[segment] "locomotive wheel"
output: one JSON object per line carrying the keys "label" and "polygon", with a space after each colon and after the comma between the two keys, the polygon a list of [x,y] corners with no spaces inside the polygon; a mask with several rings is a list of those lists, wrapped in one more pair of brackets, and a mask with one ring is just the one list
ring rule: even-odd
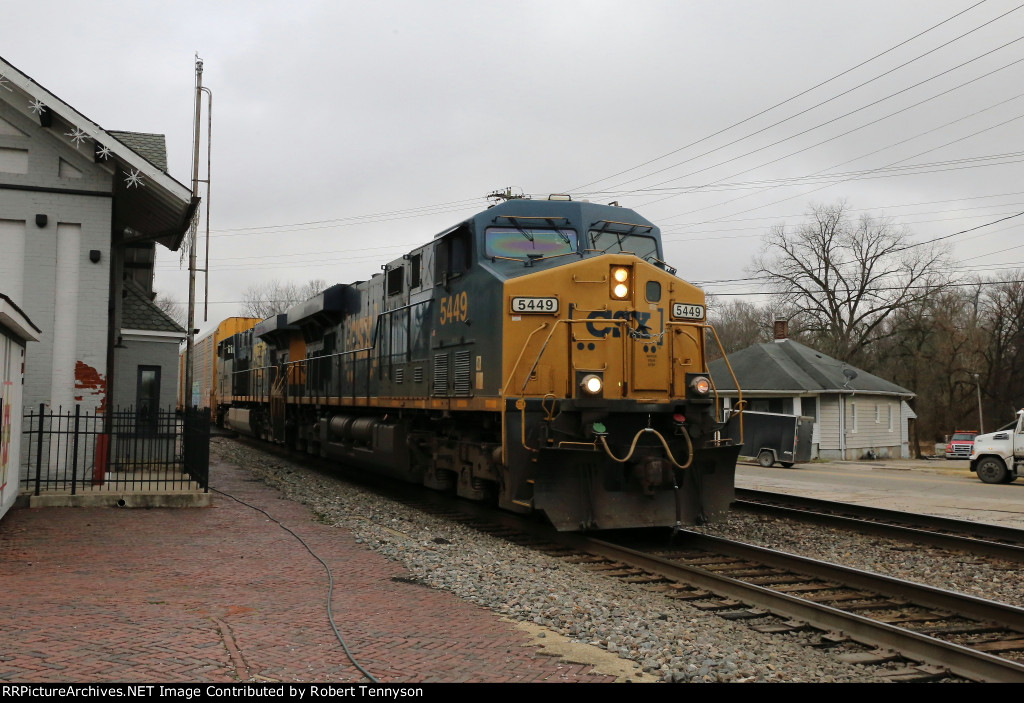
{"label": "locomotive wheel", "polygon": [[976,472],[980,480],[985,483],[994,484],[1004,483],[1008,477],[1008,473],[1002,461],[995,458],[985,458],[977,465]]}
{"label": "locomotive wheel", "polygon": [[766,468],[771,467],[774,463],[774,456],[772,452],[768,450],[762,450],[757,457],[757,461],[759,465]]}

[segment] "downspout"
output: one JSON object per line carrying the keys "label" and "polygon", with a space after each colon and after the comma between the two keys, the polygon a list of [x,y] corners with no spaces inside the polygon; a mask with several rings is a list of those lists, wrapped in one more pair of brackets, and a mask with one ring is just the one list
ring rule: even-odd
{"label": "downspout", "polygon": [[845,400],[845,397],[842,393],[838,394],[839,408],[839,440],[840,460],[845,460],[846,442]]}

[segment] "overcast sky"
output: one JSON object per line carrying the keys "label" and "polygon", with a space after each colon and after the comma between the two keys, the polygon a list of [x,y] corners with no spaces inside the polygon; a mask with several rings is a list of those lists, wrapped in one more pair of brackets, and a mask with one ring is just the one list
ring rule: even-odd
{"label": "overcast sky", "polygon": [[[367,278],[389,260],[487,206],[486,193],[510,186],[538,198],[554,192],[632,207],[663,228],[668,261],[686,278],[718,294],[757,293],[761,286],[742,280],[764,233],[774,225],[797,226],[811,204],[845,200],[854,211],[889,217],[922,240],[950,235],[1024,211],[1024,9],[1008,0],[707,1],[406,1],[178,2],[37,0],[4,5],[5,36],[0,55],[104,128],[166,133],[171,176],[190,184],[195,52],[205,61],[203,83],[213,91],[210,323],[238,313],[243,288],[266,280],[347,282]],[[958,267],[950,275],[1024,267],[1023,216],[949,238]],[[175,300],[187,300],[187,278],[175,254],[159,248],[156,288]]]}

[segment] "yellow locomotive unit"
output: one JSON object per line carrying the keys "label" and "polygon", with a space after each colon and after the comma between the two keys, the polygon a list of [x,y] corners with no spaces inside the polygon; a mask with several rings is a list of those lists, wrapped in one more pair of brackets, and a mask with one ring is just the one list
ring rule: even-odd
{"label": "yellow locomotive unit", "polygon": [[456,225],[386,266],[368,281],[334,285],[316,297],[219,343],[220,418],[232,428],[365,470],[379,472],[519,512],[542,511],[560,531],[699,524],[725,511],[733,499],[735,462],[741,447],[726,439],[705,357],[705,343],[718,343],[707,323],[704,292],[677,277],[664,260],[659,229],[630,209],[583,202],[517,199],[502,203]]}

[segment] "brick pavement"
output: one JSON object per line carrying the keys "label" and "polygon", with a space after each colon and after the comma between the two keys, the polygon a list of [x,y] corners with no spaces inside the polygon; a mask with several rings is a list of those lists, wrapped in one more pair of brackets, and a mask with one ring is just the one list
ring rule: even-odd
{"label": "brick pavement", "polygon": [[[293,537],[263,515],[220,495],[211,508],[177,509],[55,508],[11,510],[0,522],[0,682],[220,682],[253,681],[358,682],[362,680],[334,637],[325,613],[327,582],[323,568]],[[297,532],[330,567],[336,580],[332,607],[336,623],[360,664],[383,682],[612,681],[613,677],[592,672],[591,668],[540,654],[536,646],[524,646],[530,637],[484,609],[445,593],[399,579],[410,576],[404,568],[355,543],[351,533],[312,522],[310,511],[224,462],[211,466],[213,485],[261,508]]]}

